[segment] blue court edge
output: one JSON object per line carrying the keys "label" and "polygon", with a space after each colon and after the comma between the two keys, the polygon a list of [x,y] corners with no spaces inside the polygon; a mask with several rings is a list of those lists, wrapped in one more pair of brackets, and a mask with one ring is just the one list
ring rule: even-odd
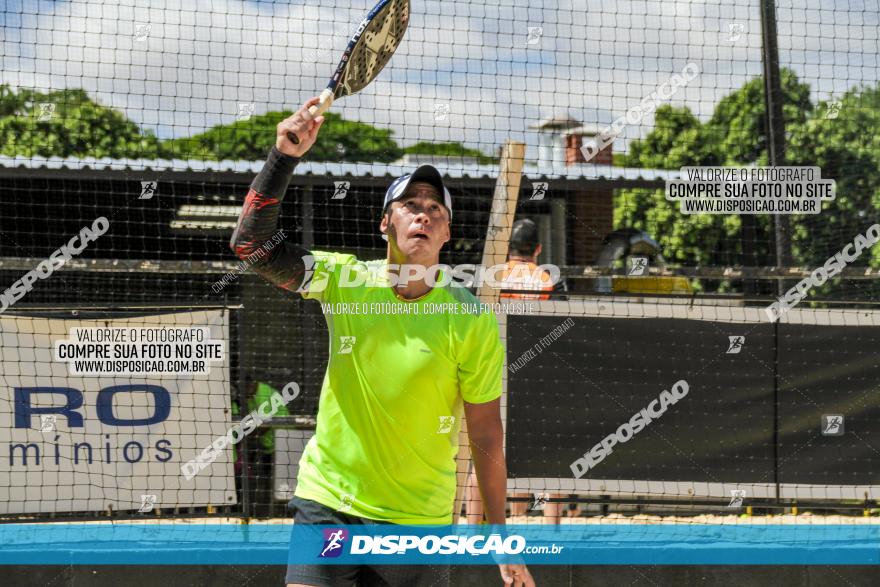
{"label": "blue court edge", "polygon": [[[295,526],[291,524],[150,524],[126,523],[75,523],[0,524],[0,564],[127,565],[362,564],[495,564],[516,559],[528,564],[625,565],[720,565],[776,564],[821,565],[880,564],[880,525],[791,525],[783,526],[749,525],[575,525],[569,526],[511,525],[496,533],[497,527],[465,525],[453,526]],[[490,543],[495,532],[494,545],[508,544],[512,549],[527,548],[511,559],[487,554],[468,554],[467,544],[476,552]],[[452,554],[427,554],[419,551],[419,543],[430,551],[441,547]]]}

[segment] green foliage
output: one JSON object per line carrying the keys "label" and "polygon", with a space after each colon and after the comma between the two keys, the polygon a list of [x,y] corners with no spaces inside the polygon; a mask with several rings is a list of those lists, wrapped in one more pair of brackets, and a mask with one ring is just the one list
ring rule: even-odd
{"label": "green foliage", "polygon": [[[766,165],[768,161],[767,148],[767,131],[765,121],[764,81],[762,76],[749,81],[735,92],[723,98],[716,106],[713,116],[705,127],[705,138],[715,149],[719,158],[717,164],[734,166],[753,164]],[[803,125],[813,110],[813,106],[809,99],[810,87],[799,82],[795,73],[791,69],[783,68],[780,72],[782,91],[784,96],[783,113],[788,131]]]}
{"label": "green foliage", "polygon": [[[277,124],[292,112],[274,112],[224,125],[219,125],[205,132],[190,137],[160,141],[149,131],[143,131],[122,113],[94,102],[82,89],[69,89],[46,93],[0,85],[0,153],[11,156],[143,158],[147,159],[170,158],[209,160],[263,160],[275,140]],[[355,161],[388,162],[398,159],[404,152],[391,137],[392,131],[353,121],[344,120],[336,113],[325,113],[326,120],[316,143],[309,152],[309,159],[315,161]]]}
{"label": "green foliage", "polygon": [[[666,259],[671,262],[694,264],[718,264],[727,252],[724,247],[736,242],[741,220],[736,216],[696,215],[684,215],[679,212],[677,203],[666,201],[662,191],[643,189],[618,191],[615,201],[614,227],[630,227],[646,231],[657,240]],[[643,141],[634,141],[626,160],[628,165],[635,167],[675,169],[685,166],[718,165],[718,155],[704,135],[705,129],[697,118],[687,109],[664,105],[657,109],[655,127]]]}
{"label": "green foliage", "polygon": [[484,154],[477,149],[468,148],[457,142],[434,143],[426,142],[419,142],[404,149],[404,153],[408,154],[427,155],[434,155],[444,157],[472,157],[477,159],[480,164],[490,164],[497,163],[498,159]]}
{"label": "green foliage", "polygon": [[[293,113],[289,111],[267,113],[225,125],[218,125],[203,133],[184,138],[170,140],[163,143],[164,151],[176,158],[221,160],[225,159],[254,161],[264,159],[275,142],[277,124]],[[309,161],[329,161],[336,162],[351,161],[390,162],[402,156],[402,151],[391,137],[393,131],[374,127],[360,122],[345,120],[337,113],[327,112],[317,141],[308,154]]]}
{"label": "green foliage", "polygon": [[[793,129],[788,144],[788,161],[789,165],[819,166],[823,177],[836,179],[837,192],[835,201],[823,202],[823,210],[820,214],[800,217],[794,226],[793,245],[795,257],[800,263],[811,266],[820,264],[844,245],[877,221],[880,207],[880,86],[870,88],[853,88],[839,99],[839,110],[831,114],[828,103],[820,103],[806,123]],[[874,246],[871,251],[871,266],[880,267],[880,247]],[[867,252],[854,265],[867,264]]]}
{"label": "green foliage", "polygon": [[[5,85],[0,85],[0,153],[11,156],[40,157],[82,157],[86,156],[119,158],[130,157],[155,158],[159,152],[159,140],[149,132],[144,133],[122,113],[92,101],[83,90],[72,89],[43,93],[25,89],[16,91]],[[44,109],[43,104],[51,105]]]}
{"label": "green foliage", "polygon": [[[649,168],[678,169],[684,166],[702,166],[766,164],[767,141],[764,118],[763,78],[755,78],[720,101],[709,121],[702,123],[686,108],[676,108],[666,105],[657,108],[654,129],[642,140],[633,141],[626,159],[627,166]],[[737,263],[741,258],[741,217],[737,215],[685,215],[679,212],[677,203],[667,201],[661,191],[641,190],[622,190],[615,196],[614,227],[631,227],[647,231],[658,241],[667,260],[692,265]],[[792,70],[783,69],[781,73],[787,129],[794,130],[803,126],[814,109],[809,100],[809,86],[800,83]],[[756,216],[756,252],[759,262],[770,262],[772,225],[770,216]]]}
{"label": "green foliage", "polygon": [[642,140],[633,141],[625,158],[627,166],[666,169],[676,169],[684,165],[699,165],[706,161],[713,161],[717,158],[703,137],[703,128],[699,120],[686,108],[676,108],[669,105],[662,105],[655,112],[655,128]]}

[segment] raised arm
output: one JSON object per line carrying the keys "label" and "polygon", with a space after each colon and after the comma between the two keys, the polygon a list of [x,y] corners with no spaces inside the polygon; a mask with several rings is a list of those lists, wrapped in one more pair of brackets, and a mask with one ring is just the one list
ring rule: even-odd
{"label": "raised arm", "polygon": [[[324,120],[323,116],[311,119],[307,111],[309,107],[319,101],[315,96],[303,105],[301,109],[280,123],[276,129],[276,142],[260,172],[252,182],[229,245],[237,257],[247,262],[252,270],[269,281],[293,292],[301,285],[306,270],[303,256],[310,254],[308,250],[285,239],[272,238],[279,232],[278,221],[283,201],[294,169],[302,157],[316,141],[318,132]],[[293,131],[301,140],[295,146],[287,137],[288,131]]]}

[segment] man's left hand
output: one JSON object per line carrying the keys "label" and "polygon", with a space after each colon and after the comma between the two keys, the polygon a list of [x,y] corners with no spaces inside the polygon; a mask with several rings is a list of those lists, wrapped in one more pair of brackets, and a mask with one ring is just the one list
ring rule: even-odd
{"label": "man's left hand", "polygon": [[512,587],[535,587],[535,582],[525,564],[500,564],[499,567],[501,575],[505,585],[509,585]]}

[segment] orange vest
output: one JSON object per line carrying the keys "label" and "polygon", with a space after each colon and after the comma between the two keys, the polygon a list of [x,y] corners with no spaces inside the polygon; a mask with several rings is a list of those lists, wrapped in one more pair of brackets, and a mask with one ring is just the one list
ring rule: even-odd
{"label": "orange vest", "polygon": [[[508,260],[506,269],[498,275],[502,285],[502,289],[515,290],[530,290],[553,291],[553,286],[550,275],[542,269],[538,269],[536,263],[512,260]],[[522,294],[502,293],[500,298],[536,299],[545,300],[550,299],[550,295],[544,294],[526,293]]]}

